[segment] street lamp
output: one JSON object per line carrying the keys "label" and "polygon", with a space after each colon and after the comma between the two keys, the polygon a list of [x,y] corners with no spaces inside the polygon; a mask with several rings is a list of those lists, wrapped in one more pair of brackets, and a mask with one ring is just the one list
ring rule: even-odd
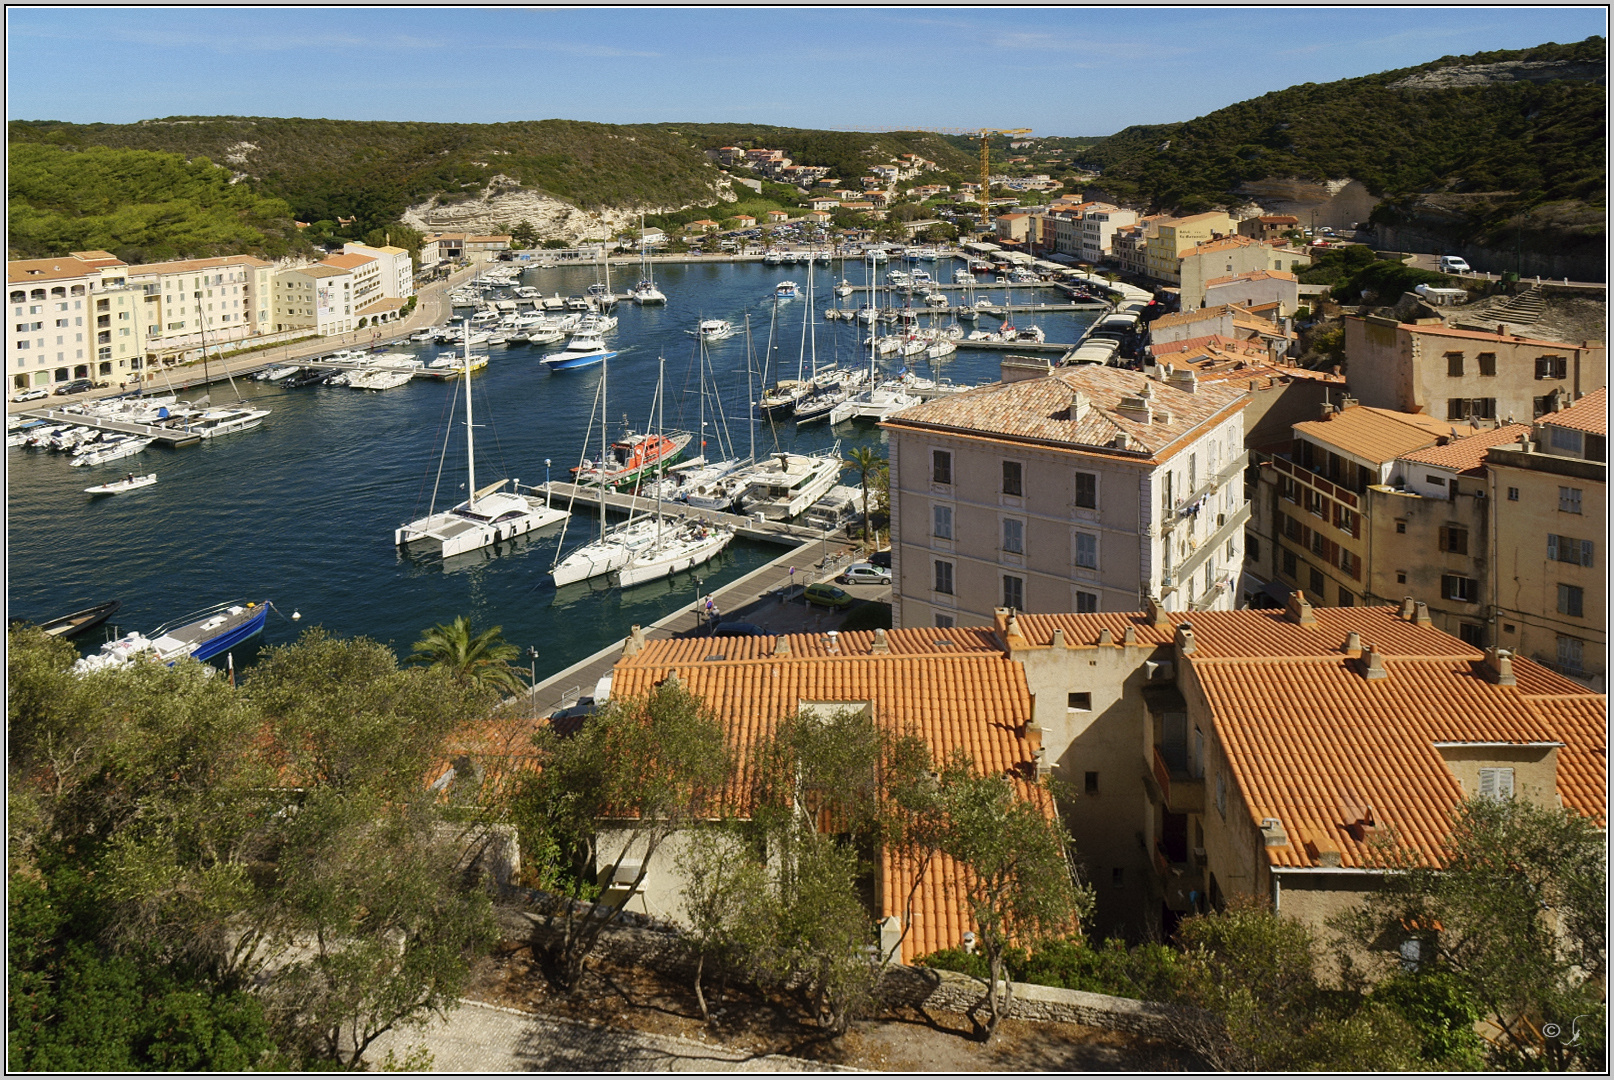
{"label": "street lamp", "polygon": [[550,491],[550,477],[551,459],[547,458],[544,461],[546,472],[545,488],[546,494]]}
{"label": "street lamp", "polygon": [[534,710],[536,717],[536,663],[539,653],[535,646],[528,646],[527,653],[531,661],[530,668],[531,680],[529,690],[529,704]]}

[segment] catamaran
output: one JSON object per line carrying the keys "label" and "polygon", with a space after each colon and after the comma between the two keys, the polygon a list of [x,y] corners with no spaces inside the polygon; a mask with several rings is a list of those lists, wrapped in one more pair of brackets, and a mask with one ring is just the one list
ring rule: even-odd
{"label": "catamaran", "polygon": [[[472,369],[472,357],[467,344],[464,355],[463,384],[466,399],[467,491],[471,493],[467,501],[443,512],[432,512],[395,530],[395,543],[400,549],[416,544],[436,550],[445,558],[484,547],[528,533],[569,517],[569,512],[550,507],[547,501],[500,490],[508,481],[502,480],[481,489],[476,488],[472,389],[469,376]],[[438,488],[434,484],[432,503]]]}
{"label": "catamaran", "polygon": [[[663,304],[667,302],[667,296],[655,286],[653,274],[653,264],[650,257],[648,245],[643,244],[641,239],[641,259],[643,278],[629,294],[635,303],[640,305]],[[643,232],[643,215],[641,215],[641,238]]]}

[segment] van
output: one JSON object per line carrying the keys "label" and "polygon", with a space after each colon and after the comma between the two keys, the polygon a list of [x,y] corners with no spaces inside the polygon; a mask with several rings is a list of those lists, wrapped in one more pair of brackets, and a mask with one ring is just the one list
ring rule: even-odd
{"label": "van", "polygon": [[1439,260],[1439,271],[1445,273],[1470,273],[1473,271],[1463,258],[1454,256],[1442,256]]}

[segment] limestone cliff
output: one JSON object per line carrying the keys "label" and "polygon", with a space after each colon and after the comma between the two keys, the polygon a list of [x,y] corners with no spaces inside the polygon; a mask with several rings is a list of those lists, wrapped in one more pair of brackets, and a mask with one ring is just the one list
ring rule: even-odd
{"label": "limestone cliff", "polygon": [[[637,228],[640,212],[650,215],[679,211],[687,206],[585,210],[563,199],[524,187],[517,181],[501,174],[492,178],[484,189],[474,195],[445,198],[438,194],[405,210],[401,218],[406,225],[428,232],[506,233],[522,221],[530,222],[540,237],[573,243],[609,237],[624,229]],[[715,186],[715,197],[720,203],[737,201],[724,179]]]}

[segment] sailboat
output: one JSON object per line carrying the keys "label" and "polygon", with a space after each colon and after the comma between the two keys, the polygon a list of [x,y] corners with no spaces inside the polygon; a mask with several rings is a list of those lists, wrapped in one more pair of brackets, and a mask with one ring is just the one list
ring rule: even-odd
{"label": "sailboat", "polygon": [[[668,522],[662,515],[661,489],[658,485],[654,519],[656,526],[654,541],[631,551],[625,564],[617,572],[618,583],[624,587],[661,579],[707,563],[724,549],[733,538],[735,532],[729,526],[698,521]],[[664,404],[663,395],[665,358],[660,361],[656,399],[656,406],[663,423],[658,424],[658,429],[664,427]]]}
{"label": "sailboat", "polygon": [[[435,549],[445,558],[484,547],[528,533],[569,517],[569,511],[551,508],[546,501],[499,490],[508,482],[502,479],[481,489],[476,488],[472,389],[470,383],[472,358],[468,342],[465,348],[462,381],[466,399],[467,464],[469,499],[451,509],[440,513],[432,512],[395,530],[395,543],[400,549],[416,544]],[[437,495],[434,484],[433,505]]]}
{"label": "sailboat", "polygon": [[643,241],[644,220],[641,214],[641,259],[643,278],[629,294],[633,301],[639,305],[658,304],[666,304],[667,296],[656,287],[653,277],[653,264],[650,259],[648,247]]}

